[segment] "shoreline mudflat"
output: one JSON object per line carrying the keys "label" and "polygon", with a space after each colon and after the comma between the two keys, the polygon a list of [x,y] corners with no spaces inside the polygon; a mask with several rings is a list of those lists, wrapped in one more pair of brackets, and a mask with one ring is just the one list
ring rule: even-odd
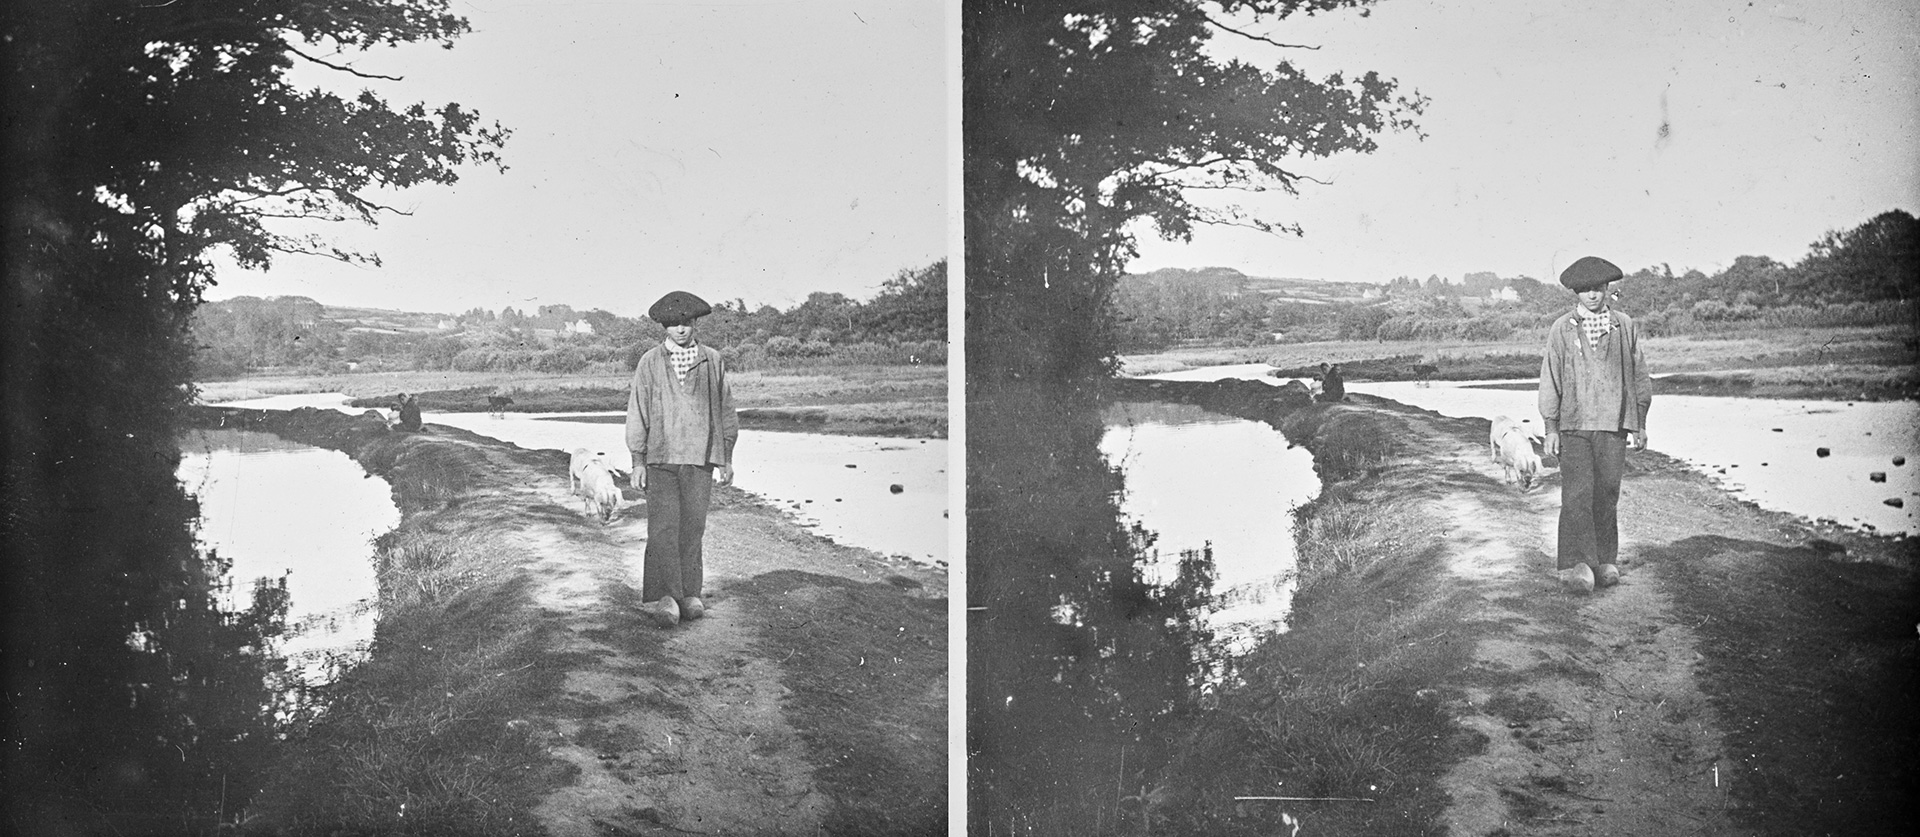
{"label": "shoreline mudflat", "polygon": [[403,522],[376,543],[382,612],[371,657],[331,687],[329,713],[290,743],[280,778],[254,801],[262,828],[410,830],[421,833],[594,835],[671,831],[721,833],[892,833],[944,829],[946,821],[946,572],[827,542],[738,490],[719,488],[708,529],[708,617],[670,631],[655,628],[638,615],[637,562],[645,541],[644,502],[630,489],[611,526],[589,523],[568,490],[566,453],[524,449],[430,422],[425,433],[392,432],[377,418],[316,409],[266,411],[201,406],[189,412],[190,423],[261,430],[349,454],[370,473],[391,482]]}
{"label": "shoreline mudflat", "polygon": [[[1920,347],[1910,326],[1755,329],[1644,339],[1656,382],[1656,393],[1849,401],[1920,400]],[[1125,357],[1127,367],[1140,374],[1227,364],[1266,363],[1278,379],[1317,377],[1320,363],[1340,364],[1348,382],[1417,380],[1474,381],[1533,379],[1539,374],[1541,337],[1533,336],[1496,341],[1389,342],[1354,340],[1238,347],[1188,347]]]}
{"label": "shoreline mudflat", "polygon": [[[1623,582],[1589,596],[1560,592],[1551,569],[1559,486],[1557,470],[1528,492],[1506,482],[1486,452],[1487,421],[1455,418],[1360,394],[1338,404],[1313,404],[1257,382],[1129,382],[1112,387],[1118,397],[1178,400],[1268,423],[1311,450],[1327,486],[1300,517],[1301,582],[1290,629],[1243,660],[1244,686],[1222,697],[1201,742],[1262,741],[1275,729],[1310,721],[1315,732],[1260,746],[1188,753],[1203,768],[1168,777],[1202,822],[1266,826],[1286,812],[1314,834],[1673,834],[1904,833],[1920,748],[1920,678],[1916,678],[1916,622],[1920,622],[1919,543],[1816,523],[1738,501],[1683,464],[1656,452],[1631,452],[1621,503]],[[1369,801],[1236,803],[1235,795],[1366,797]],[[1313,556],[1345,555],[1340,567]]]}

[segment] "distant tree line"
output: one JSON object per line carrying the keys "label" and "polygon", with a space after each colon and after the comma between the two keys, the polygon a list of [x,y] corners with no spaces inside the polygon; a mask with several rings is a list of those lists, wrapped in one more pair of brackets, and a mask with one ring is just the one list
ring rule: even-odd
{"label": "distant tree line", "polygon": [[[1376,298],[1315,303],[1271,298],[1249,289],[1246,277],[1233,270],[1213,269],[1126,277],[1112,297],[1122,351],[1153,351],[1191,340],[1239,345],[1330,340],[1503,340],[1545,326],[1571,306],[1571,296],[1552,278],[1502,277],[1490,272],[1469,273],[1459,282],[1399,277],[1386,284]],[[1898,324],[1920,322],[1920,219],[1894,209],[1847,231],[1826,233],[1797,264],[1788,265],[1763,256],[1742,256],[1714,275],[1688,269],[1676,275],[1667,265],[1637,269],[1618,284],[1618,308],[1635,316],[1650,335],[1688,334],[1757,325],[1783,327]]]}
{"label": "distant tree line", "polygon": [[[271,368],[335,371],[389,369],[572,373],[628,370],[648,346],[664,338],[664,329],[645,317],[624,317],[599,309],[580,312],[565,304],[544,305],[528,313],[508,307],[496,313],[478,307],[452,317],[453,329],[431,332],[357,328],[324,318],[324,305],[304,297],[240,298],[203,305],[193,317],[197,378],[208,381]],[[815,292],[786,312],[769,305],[750,306],[742,299],[715,301],[713,313],[699,322],[697,338],[726,352],[734,369],[823,364],[945,364],[946,355],[946,263],[944,258],[922,268],[901,270],[865,303],[839,293]]]}

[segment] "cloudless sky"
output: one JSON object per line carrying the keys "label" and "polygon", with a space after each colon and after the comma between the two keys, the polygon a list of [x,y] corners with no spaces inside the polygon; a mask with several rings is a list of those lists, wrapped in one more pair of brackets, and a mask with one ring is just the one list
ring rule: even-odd
{"label": "cloudless sky", "polygon": [[509,2],[476,0],[453,4],[474,28],[449,51],[432,45],[332,56],[364,72],[403,76],[403,82],[358,79],[322,70],[299,70],[298,82],[354,92],[369,87],[392,104],[456,102],[514,130],[504,152],[509,172],[467,166],[456,186],[419,188],[378,199],[412,212],[370,228],[358,223],[326,225],[323,231],[345,246],[379,253],[383,268],[351,267],[316,257],[281,256],[267,273],[222,267],[209,297],[303,295],[327,304],[438,312],[561,304],[637,317],[665,291],[683,287],[713,301],[737,298],[787,309],[813,291],[835,291],[866,300],[900,270],[924,267],[946,253],[947,106],[945,8],[938,2],[815,0],[701,3],[630,0]]}
{"label": "cloudless sky", "polygon": [[1380,0],[1370,17],[1344,12],[1252,28],[1282,42],[1322,45],[1318,51],[1265,47],[1228,34],[1216,39],[1233,54],[1270,67],[1281,56],[1316,75],[1375,70],[1432,99],[1421,124],[1426,140],[1405,133],[1382,135],[1377,153],[1298,163],[1296,169],[1332,184],[1304,184],[1302,198],[1263,194],[1240,204],[1306,227],[1304,238],[1202,227],[1191,244],[1165,243],[1147,231],[1131,271],[1221,265],[1256,275],[1381,282],[1400,276],[1459,278],[1474,270],[1552,280],[1573,258],[1596,253],[1631,271],[1664,263],[1711,272],[1743,254],[1796,262],[1826,230],[1849,229],[1888,209],[1920,214],[1920,4],[1909,0],[1732,0],[1565,2],[1561,0]]}

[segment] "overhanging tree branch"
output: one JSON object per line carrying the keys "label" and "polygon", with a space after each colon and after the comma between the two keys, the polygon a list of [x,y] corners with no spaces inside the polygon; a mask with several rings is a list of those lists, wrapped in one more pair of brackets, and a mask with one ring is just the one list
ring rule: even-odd
{"label": "overhanging tree branch", "polygon": [[1279,42],[1267,37],[1243,31],[1229,26],[1210,16],[1202,15],[1208,23],[1227,32],[1253,40],[1262,42],[1278,47],[1294,49],[1318,50],[1322,47],[1315,45],[1293,44]]}
{"label": "overhanging tree branch", "polygon": [[284,44],[285,48],[293,54],[314,63],[336,70],[346,72],[355,76],[363,78],[396,81],[404,81],[402,77],[370,73],[359,71],[349,66],[333,63],[308,54],[290,44]]}

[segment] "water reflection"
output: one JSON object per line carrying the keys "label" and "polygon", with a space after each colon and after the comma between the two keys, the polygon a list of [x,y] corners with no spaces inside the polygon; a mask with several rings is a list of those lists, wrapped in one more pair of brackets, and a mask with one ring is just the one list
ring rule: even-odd
{"label": "water reflection", "polygon": [[1203,554],[1186,551],[1168,579],[1164,560],[1151,581],[1140,558],[1153,549],[1154,534],[1122,521],[1118,501],[1124,481],[1099,450],[1105,427],[1094,393],[1011,388],[970,394],[968,459],[969,755],[970,821],[993,824],[996,833],[1109,833],[1121,827],[1115,816],[1165,762],[1178,722],[1193,711],[1197,670],[1193,649],[1207,646],[1210,630],[1197,618],[1209,605],[1213,570]]}
{"label": "water reflection", "polygon": [[287,619],[290,629],[279,651],[309,679],[325,679],[331,659],[356,659],[373,640],[377,588],[372,559],[372,539],[396,526],[400,518],[386,482],[370,478],[345,454],[287,441],[271,434],[227,429],[192,430],[181,437],[182,461],[176,474],[202,507],[197,538],[232,564],[229,607],[248,601],[255,578],[285,579],[291,602]]}
{"label": "water reflection", "polygon": [[1178,578],[1178,555],[1211,547],[1216,608],[1204,620],[1228,654],[1249,650],[1260,635],[1284,629],[1284,618],[1291,605],[1295,564],[1292,509],[1316,496],[1320,488],[1309,450],[1290,446],[1279,432],[1265,424],[1217,414],[1189,404],[1125,402],[1108,407],[1100,452],[1126,476],[1119,509],[1126,519],[1158,534],[1157,542],[1141,562],[1147,582],[1162,585]]}

